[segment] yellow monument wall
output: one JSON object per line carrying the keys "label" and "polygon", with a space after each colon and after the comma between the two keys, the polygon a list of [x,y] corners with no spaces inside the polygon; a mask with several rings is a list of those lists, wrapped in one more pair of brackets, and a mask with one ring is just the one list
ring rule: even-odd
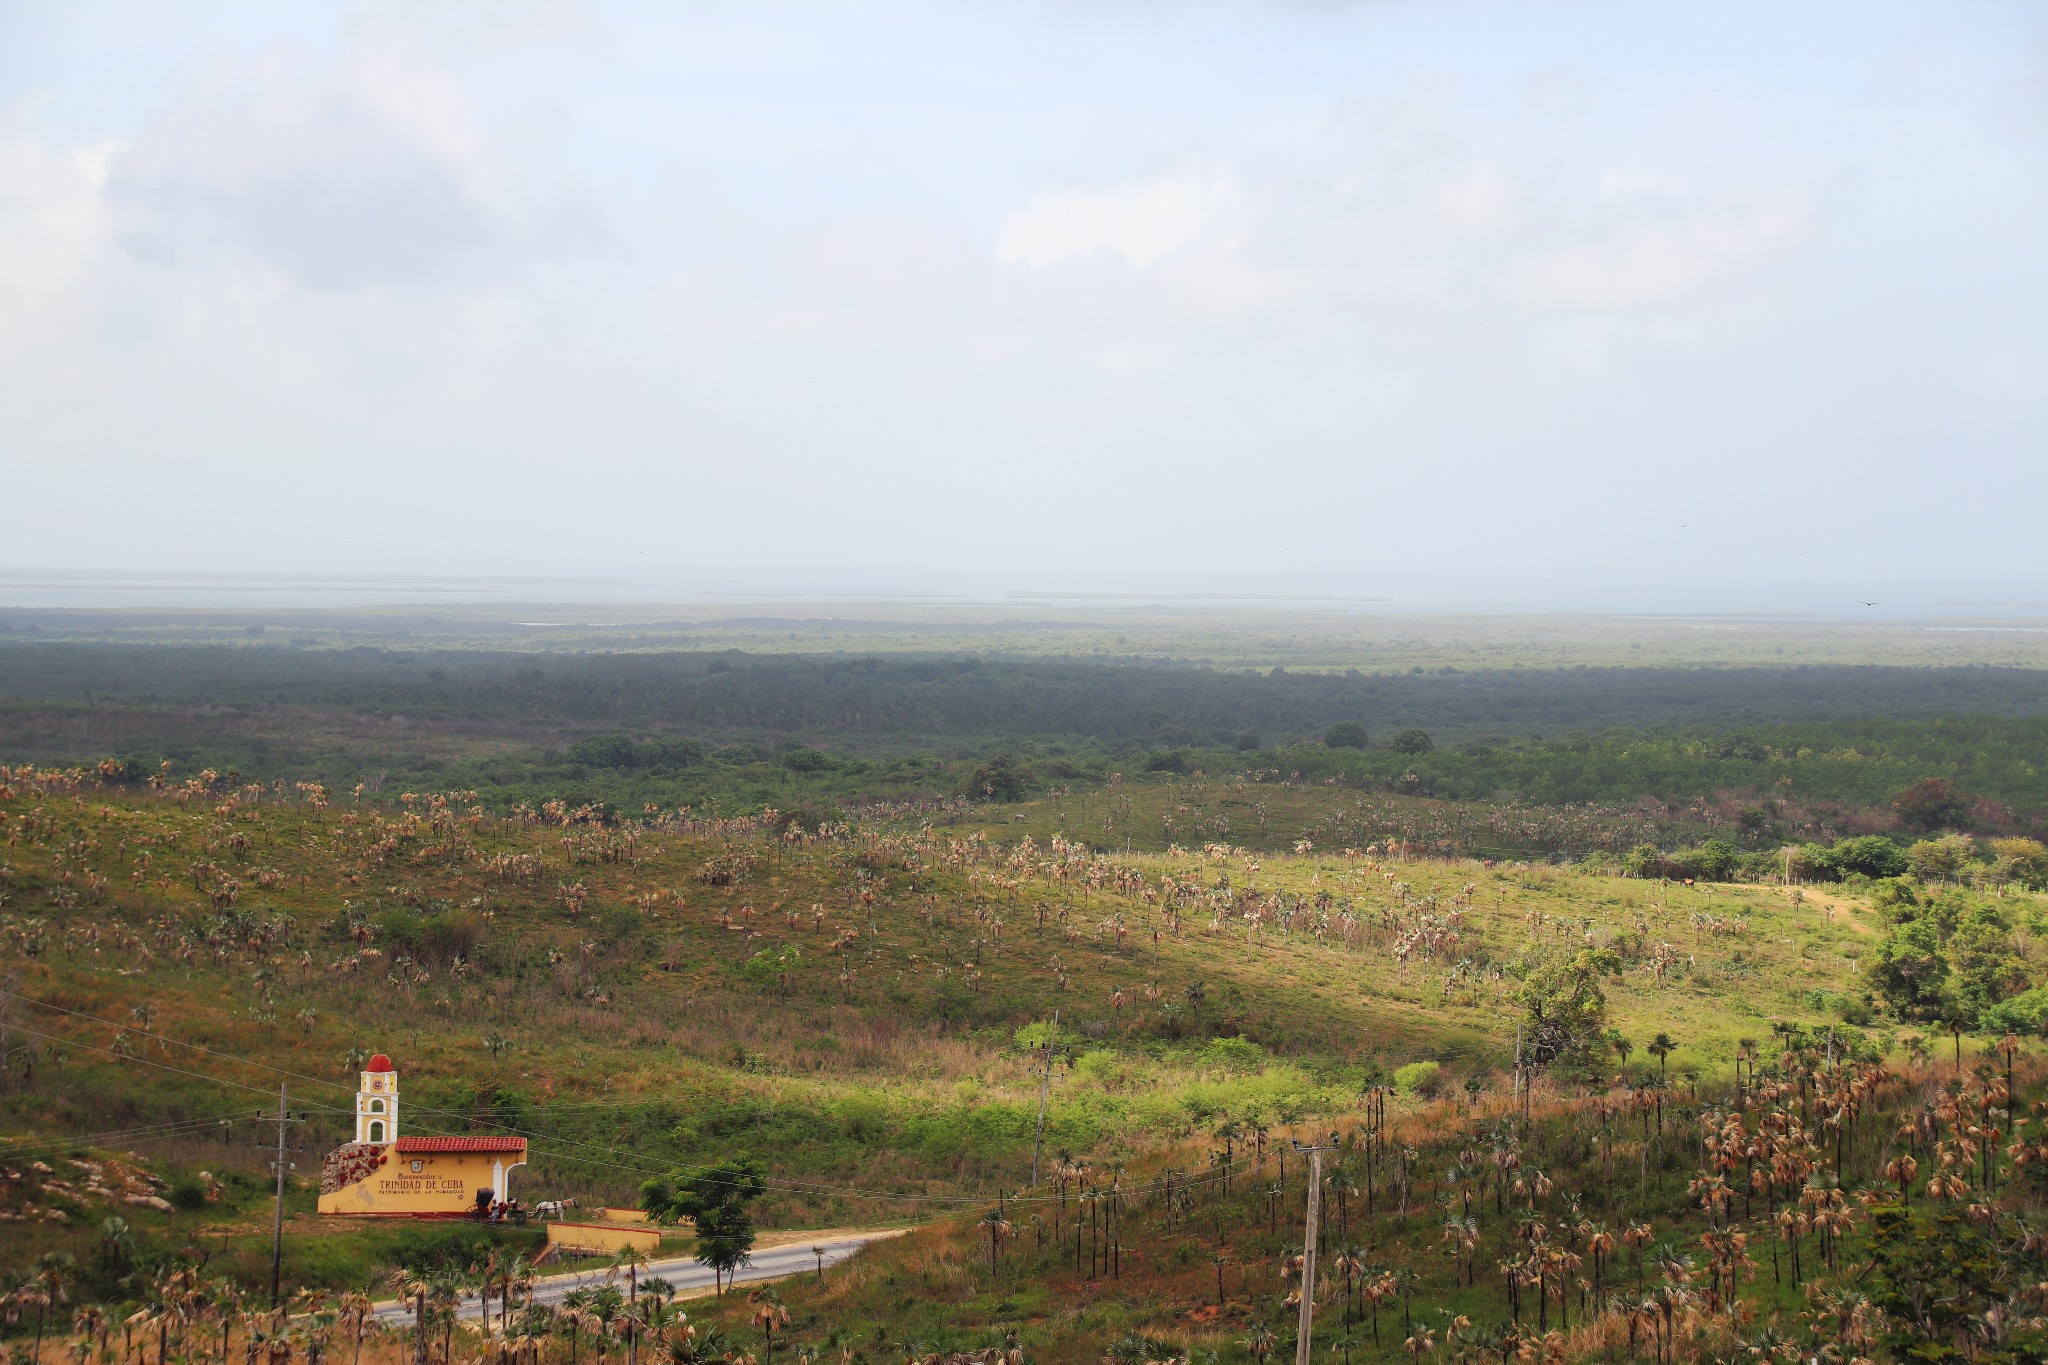
{"label": "yellow monument wall", "polygon": [[623,1224],[567,1223],[552,1221],[546,1224],[549,1243],[570,1251],[611,1255],[629,1245],[649,1254],[659,1249],[662,1234],[652,1227],[637,1227]]}
{"label": "yellow monument wall", "polygon": [[467,1215],[474,1211],[476,1190],[494,1188],[494,1165],[512,1165],[516,1158],[510,1153],[449,1152],[412,1154],[393,1152],[377,1171],[334,1192],[321,1194],[317,1208],[321,1214],[372,1216]]}

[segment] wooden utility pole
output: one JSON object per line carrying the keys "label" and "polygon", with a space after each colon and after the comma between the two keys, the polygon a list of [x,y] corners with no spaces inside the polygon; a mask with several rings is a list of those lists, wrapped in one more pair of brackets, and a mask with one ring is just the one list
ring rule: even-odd
{"label": "wooden utility pole", "polygon": [[1335,1134],[1327,1145],[1303,1146],[1298,1140],[1293,1144],[1296,1150],[1307,1154],[1310,1167],[1308,1185],[1296,1356],[1296,1365],[1310,1365],[1315,1285],[1323,1153],[1335,1149]]}
{"label": "wooden utility pole", "polygon": [[1054,1048],[1056,1042],[1059,1011],[1056,1010],[1045,1046],[1044,1070],[1042,1076],[1034,1143],[1031,1182],[1034,1187],[1038,1184],[1042,1142]]}
{"label": "wooden utility pole", "polygon": [[276,1151],[273,1166],[275,1173],[275,1204],[273,1230],[273,1250],[270,1292],[271,1307],[275,1311],[280,1301],[282,1239],[286,1174],[294,1166],[287,1161],[285,1139],[289,1124],[295,1121],[288,1117],[286,1086],[281,1083],[278,1102]]}

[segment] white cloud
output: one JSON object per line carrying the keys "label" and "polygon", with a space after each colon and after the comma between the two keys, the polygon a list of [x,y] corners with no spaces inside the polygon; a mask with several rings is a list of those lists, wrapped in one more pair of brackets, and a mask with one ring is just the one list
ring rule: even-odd
{"label": "white cloud", "polygon": [[1817,209],[1804,192],[1788,190],[1703,203],[1686,197],[1673,185],[1639,183],[1619,194],[1603,185],[1605,198],[1637,201],[1652,192],[1662,202],[1656,211],[1640,214],[1625,213],[1593,230],[1603,241],[1548,251],[1527,270],[1525,292],[1529,300],[1552,307],[1589,310],[1634,309],[1681,302],[1712,292],[1749,284],[1790,261],[1817,239],[1820,225]]}
{"label": "white cloud", "polygon": [[[1089,6],[1016,10],[1000,24],[958,7],[787,23],[740,6],[610,8],[597,32],[573,4],[522,0],[532,21],[508,47],[497,4],[356,0],[332,27],[257,17],[224,36],[167,16],[118,91],[91,24],[36,93],[0,85],[0,475],[23,506],[90,506],[102,520],[233,527],[203,545],[294,566],[320,555],[391,562],[754,564],[794,548],[839,571],[888,553],[1006,565],[1056,552],[1075,579],[1107,565],[1100,519],[1124,489],[1156,511],[1118,549],[1169,574],[1357,573],[1433,563],[1441,517],[1355,536],[1358,509],[1385,503],[1456,509],[1473,574],[1506,580],[1559,550],[1558,525],[1652,526],[1700,460],[1750,459],[1757,477],[1831,479],[1847,467],[1907,475],[1960,426],[1980,468],[2039,493],[2042,264],[2025,227],[2040,216],[2039,119],[1987,127],[1987,100],[2037,98],[2021,43],[1965,95],[1932,81],[1908,112],[1878,119],[1864,84],[1774,92],[1740,58],[1661,49],[1652,70],[1605,27],[1528,61],[1537,73],[1582,53],[1562,96],[1538,98],[1476,49],[1454,7],[1410,16],[1426,50],[1384,42],[1382,6],[1274,20],[1257,6],[1216,11],[1226,44],[1149,8],[1098,31]],[[53,515],[16,530],[19,562],[91,561],[105,552]],[[1303,65],[1295,23],[1330,24],[1347,60]],[[1848,563],[1888,539],[1866,524],[1812,549]],[[771,488],[773,517],[719,515]],[[1607,535],[1577,538],[1588,561],[1621,552]],[[1283,543],[1241,533],[1258,522],[1295,527]],[[986,507],[1001,505],[1013,537],[989,537]],[[1559,5],[1536,28],[1593,22]],[[2015,519],[2037,496],[1970,513]]]}
{"label": "white cloud", "polygon": [[30,107],[0,108],[0,358],[46,355],[93,325],[110,224],[102,189],[109,161],[118,154],[121,144],[108,140],[70,148],[53,145],[36,131]]}
{"label": "white cloud", "polygon": [[1444,219],[1454,230],[1477,235],[1495,232],[1508,225],[1515,202],[1515,190],[1510,178],[1492,165],[1482,163],[1441,187],[1437,194],[1437,201]]}
{"label": "white cloud", "polygon": [[1105,252],[1146,268],[1198,244],[1241,207],[1242,197],[1227,169],[1189,169],[1103,189],[1061,188],[1041,192],[1003,222],[997,241],[998,261],[1040,268]]}
{"label": "white cloud", "polygon": [[137,259],[160,266],[260,266],[306,289],[343,292],[381,286],[431,290],[481,287],[517,274],[533,262],[603,247],[609,235],[587,200],[572,192],[529,191],[490,154],[450,81],[391,60],[334,63],[292,49],[273,49],[251,60],[221,61],[200,75],[109,166],[107,190],[120,215],[122,242]]}

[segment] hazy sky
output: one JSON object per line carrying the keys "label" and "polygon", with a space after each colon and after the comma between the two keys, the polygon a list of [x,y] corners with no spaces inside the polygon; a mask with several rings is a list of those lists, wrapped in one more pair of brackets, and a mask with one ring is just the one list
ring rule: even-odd
{"label": "hazy sky", "polygon": [[1336,3],[652,4],[517,3],[0,3],[0,567],[612,575],[826,589],[1006,587],[1357,593],[1506,605],[2048,602],[2048,5],[2018,4]]}

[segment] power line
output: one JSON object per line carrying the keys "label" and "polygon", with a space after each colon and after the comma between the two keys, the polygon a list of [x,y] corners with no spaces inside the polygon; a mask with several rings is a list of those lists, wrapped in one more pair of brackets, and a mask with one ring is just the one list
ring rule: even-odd
{"label": "power line", "polygon": [[[975,1205],[989,1203],[991,1195],[937,1195],[868,1190],[810,1182],[770,1179],[762,1182],[768,1187],[804,1194],[867,1199],[879,1201]],[[32,1035],[85,1048],[117,1060],[137,1062],[201,1080],[267,1096],[268,1090],[42,1032],[19,1025],[12,1026]],[[475,1118],[460,1112],[413,1104],[409,1110],[469,1121],[511,1135],[527,1137],[552,1144],[588,1148],[618,1155],[618,1149]],[[137,1028],[145,1037],[187,1048],[227,1061],[345,1091],[343,1084],[305,1075]],[[648,1176],[668,1175],[670,1167],[635,1165],[560,1152],[549,1153],[558,1159]],[[118,1022],[1,989],[0,993],[57,1012],[119,1028]],[[1012,1203],[1051,1202],[1057,1195],[1012,1197]],[[1135,1194],[1168,1183],[1164,1180],[1127,1188],[1124,1193]],[[309,1108],[336,1115],[353,1112],[332,1106],[307,1104]],[[1218,1169],[1232,1169],[1247,1163],[1241,1158]],[[1183,1187],[1207,1180],[1182,1180]]]}

